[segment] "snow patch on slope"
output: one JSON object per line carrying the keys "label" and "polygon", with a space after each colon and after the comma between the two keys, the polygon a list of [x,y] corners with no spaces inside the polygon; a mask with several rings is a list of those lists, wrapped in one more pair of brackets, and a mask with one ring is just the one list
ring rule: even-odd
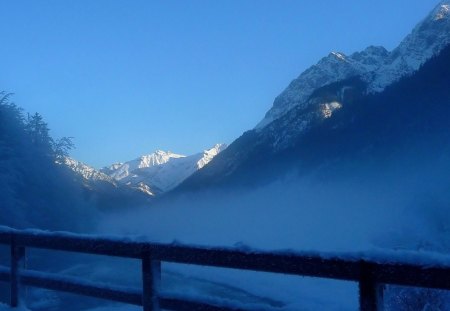
{"label": "snow patch on slope", "polygon": [[443,4],[439,7],[438,11],[435,16],[435,20],[439,20],[447,17],[450,13],[450,5],[448,4]]}
{"label": "snow patch on slope", "polygon": [[115,184],[115,180],[111,177],[99,171],[94,168],[72,158],[68,157],[65,157],[57,161],[60,164],[64,164],[76,173],[83,177],[85,180],[102,181],[106,181]]}

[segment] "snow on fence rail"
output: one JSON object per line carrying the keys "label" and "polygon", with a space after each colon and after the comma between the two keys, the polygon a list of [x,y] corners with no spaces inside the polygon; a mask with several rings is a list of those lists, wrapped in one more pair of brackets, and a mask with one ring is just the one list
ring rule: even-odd
{"label": "snow on fence rail", "polygon": [[[0,228],[0,244],[9,244],[11,251],[11,267],[0,267],[0,281],[10,282],[11,293],[10,303],[14,308],[19,303],[19,285],[44,288],[68,292],[142,306],[144,311],[156,311],[162,309],[179,311],[188,310],[216,311],[241,310],[233,307],[217,306],[178,298],[162,297],[158,292],[161,273],[161,262],[169,262],[249,270],[352,281],[358,282],[360,310],[367,311],[382,310],[383,284],[414,286],[450,290],[450,261],[441,261],[430,258],[415,263],[414,258],[396,259],[375,257],[351,254],[337,254],[331,255],[312,253],[267,252],[236,249],[195,247],[176,244],[164,244],[55,232],[28,230],[21,231],[7,228]],[[142,290],[111,286],[83,280],[79,278],[63,276],[24,269],[22,265],[26,247],[140,259],[142,263],[142,274],[143,286]]]}

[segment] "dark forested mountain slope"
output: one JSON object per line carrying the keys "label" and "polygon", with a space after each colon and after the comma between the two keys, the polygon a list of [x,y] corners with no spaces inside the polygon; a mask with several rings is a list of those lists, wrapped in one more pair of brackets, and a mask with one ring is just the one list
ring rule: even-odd
{"label": "dark forested mountain slope", "polygon": [[382,163],[383,157],[392,158],[395,153],[411,151],[422,143],[429,145],[425,150],[430,151],[432,142],[445,145],[449,95],[448,64],[448,46],[450,42],[450,0],[443,0],[412,30],[395,49],[389,52],[385,48],[372,46],[348,56],[338,52],[333,52],[305,71],[286,88],[275,100],[273,106],[255,129],[246,132],[203,169],[184,182],[176,191],[199,189],[203,186],[248,186],[264,183],[294,172],[305,174],[321,168],[324,172],[331,173],[334,163],[347,163],[347,169],[340,168],[340,173],[349,172],[350,167],[360,163]]}
{"label": "dark forested mountain slope", "polygon": [[428,160],[450,154],[450,123],[448,119],[450,115],[450,47],[445,47],[441,53],[427,62],[415,73],[387,87],[383,92],[374,94],[365,94],[366,84],[356,77],[328,85],[316,90],[308,100],[316,103],[308,110],[292,109],[289,113],[273,122],[261,131],[253,130],[246,132],[219,155],[207,166],[187,180],[177,191],[195,190],[206,185],[228,187],[260,185],[294,172],[302,175],[313,172],[331,177],[334,174],[342,174],[369,167],[382,167],[389,161],[401,155],[415,155]]}
{"label": "dark forested mountain slope", "polygon": [[85,231],[91,229],[97,220],[99,212],[116,207],[134,206],[146,202],[144,196],[130,189],[125,189],[103,181],[97,181],[87,182],[83,177],[64,165],[59,164],[63,158],[67,156],[67,148],[71,147],[70,141],[65,139],[55,140],[51,138],[47,125],[39,114],[26,117],[18,107],[10,102],[9,95],[2,93],[0,99],[0,224],[18,228],[33,227],[55,230]]}

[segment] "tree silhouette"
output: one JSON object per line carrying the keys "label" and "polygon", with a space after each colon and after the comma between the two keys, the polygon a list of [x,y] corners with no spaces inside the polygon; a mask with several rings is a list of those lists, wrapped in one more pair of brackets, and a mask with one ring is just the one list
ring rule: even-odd
{"label": "tree silhouette", "polygon": [[48,124],[44,120],[42,116],[38,113],[34,113],[33,115],[28,114],[25,127],[28,134],[31,140],[31,143],[35,145],[39,149],[43,150],[47,149],[48,152],[53,150],[52,147],[54,143],[52,138],[50,137],[49,132]]}
{"label": "tree silhouette", "polygon": [[73,142],[73,137],[63,137],[53,142],[53,151],[57,159],[63,158],[69,156],[69,151],[75,148],[75,146]]}

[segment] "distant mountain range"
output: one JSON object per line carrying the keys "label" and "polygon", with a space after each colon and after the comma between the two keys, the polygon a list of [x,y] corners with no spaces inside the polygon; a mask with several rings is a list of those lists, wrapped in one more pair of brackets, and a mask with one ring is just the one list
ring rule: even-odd
{"label": "distant mountain range", "polygon": [[213,159],[217,155],[226,148],[226,144],[216,144],[215,146],[202,152],[189,156],[158,150],[152,153],[124,163],[116,163],[99,171],[113,178],[118,182],[140,190],[152,196],[160,194],[171,190],[195,172],[201,169]]}
{"label": "distant mountain range", "polygon": [[338,163],[352,166],[356,163],[381,162],[393,154],[415,150],[420,153],[421,149],[411,149],[420,145],[430,152],[437,146],[443,148],[449,145],[448,135],[450,127],[443,115],[448,115],[450,106],[449,51],[450,37],[450,0],[440,2],[423,21],[419,23],[397,48],[390,52],[382,47],[371,47],[348,56],[338,52],[333,52],[305,71],[286,88],[275,100],[273,105],[264,118],[255,128],[244,133],[206,167],[186,179],[176,190],[181,191],[196,191],[210,187],[226,186],[230,187],[255,185],[273,180],[294,172],[304,174],[313,170],[337,170]]}
{"label": "distant mountain range", "polygon": [[158,150],[153,153],[146,155],[124,163],[116,163],[98,170],[90,166],[76,160],[68,157],[64,159],[64,164],[66,165],[83,178],[87,187],[95,189],[100,182],[104,186],[108,185],[113,189],[117,189],[140,192],[152,197],[156,196],[171,190],[199,169],[201,169],[207,164],[217,155],[226,148],[226,144],[216,144],[215,146],[202,152],[189,156]]}

